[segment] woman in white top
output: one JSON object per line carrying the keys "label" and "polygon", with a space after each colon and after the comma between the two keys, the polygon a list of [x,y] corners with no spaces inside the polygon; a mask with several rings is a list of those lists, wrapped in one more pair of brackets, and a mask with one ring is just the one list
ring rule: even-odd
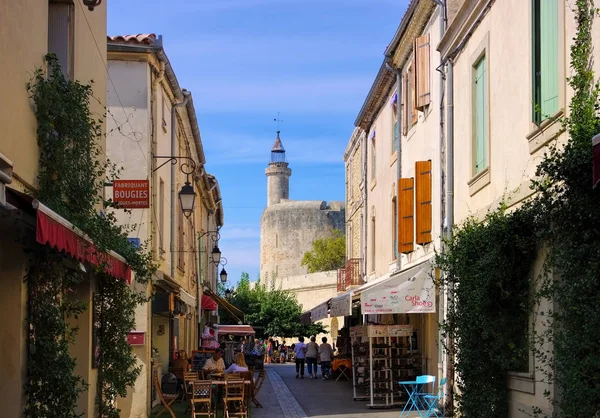
{"label": "woman in white top", "polygon": [[245,361],[244,353],[240,352],[235,355],[234,364],[233,362],[225,372],[226,374],[231,373],[236,373],[248,371],[248,367]]}

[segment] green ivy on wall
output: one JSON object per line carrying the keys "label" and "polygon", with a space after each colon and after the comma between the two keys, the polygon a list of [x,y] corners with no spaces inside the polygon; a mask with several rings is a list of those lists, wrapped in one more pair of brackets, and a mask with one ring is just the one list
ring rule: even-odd
{"label": "green ivy on wall", "polygon": [[535,220],[528,208],[518,209],[509,213],[504,206],[490,213],[481,221],[471,218],[455,230],[454,238],[447,242],[445,252],[437,256],[436,262],[446,273],[441,283],[452,291],[453,308],[449,309],[446,322],[442,324],[444,332],[448,334],[453,345],[455,367],[459,392],[456,399],[460,416],[471,417],[504,418],[508,416],[508,404],[507,373],[529,367],[527,333],[532,297],[530,282],[532,265],[537,253],[535,230]]}
{"label": "green ivy on wall", "polygon": [[[107,178],[117,179],[119,170],[105,157],[99,141],[103,136],[102,121],[95,119],[90,110],[90,101],[93,97],[92,86],[65,79],[55,55],[51,54],[46,57],[47,71],[37,70],[27,88],[34,103],[38,125],[37,134],[40,157],[37,198],[86,233],[94,242],[98,256],[112,250],[124,257],[134,273],[136,282],[143,284],[149,281],[156,269],[149,252],[145,248],[137,249],[127,240],[129,229],[119,225],[113,212],[100,214],[99,209],[113,206],[111,202],[103,199],[103,187]],[[36,245],[32,249],[30,266],[26,278],[29,290],[29,317],[30,327],[29,354],[27,366],[28,380],[25,390],[27,401],[25,413],[27,417],[69,418],[78,416],[75,412],[78,398],[89,386],[74,373],[76,362],[69,354],[69,346],[75,342],[77,329],[69,324],[69,319],[85,311],[88,307],[70,297],[70,293],[91,276],[64,264],[65,257],[48,247]],[[125,396],[128,386],[133,385],[140,371],[126,338],[130,330],[134,328],[134,311],[136,306],[147,301],[145,292],[136,293],[127,284],[104,273],[106,265],[101,262],[92,272],[98,282],[98,291],[93,308],[99,321],[98,338],[98,376],[96,402],[98,416],[116,418],[120,415],[115,402],[118,396]]]}

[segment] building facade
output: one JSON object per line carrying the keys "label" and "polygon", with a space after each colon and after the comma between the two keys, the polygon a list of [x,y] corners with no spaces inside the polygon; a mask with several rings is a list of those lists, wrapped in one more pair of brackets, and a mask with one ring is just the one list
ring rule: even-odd
{"label": "building facade", "polygon": [[[191,93],[181,88],[162,45],[162,39],[151,34],[108,37],[108,69],[112,81],[108,88],[107,154],[111,162],[121,167],[120,180],[149,181],[149,207],[127,211],[117,209],[114,213],[121,224],[129,227],[131,238],[147,244],[159,266],[155,280],[148,290],[153,302],[139,307],[136,315],[137,331],[145,333],[149,339],[149,344],[133,347],[143,372],[127,398],[118,403],[124,417],[146,417],[152,405],[152,369],[160,369],[160,375],[170,372],[170,365],[181,350],[188,354],[199,346],[199,326],[204,316],[201,307],[204,280],[211,289],[216,289],[215,266],[208,262],[209,243],[199,240],[199,234],[222,225],[223,215],[217,180],[203,169],[206,162]],[[194,211],[186,216],[180,205],[178,193],[186,183],[192,186],[196,196]]]}
{"label": "building facade", "polygon": [[[508,0],[501,2],[465,0],[455,1],[447,32],[437,47],[448,67],[447,89],[452,89],[454,108],[452,138],[454,157],[454,223],[459,224],[471,215],[482,220],[487,211],[495,209],[503,201],[510,207],[518,206],[531,196],[530,183],[536,176],[536,168],[549,144],[560,143],[567,140],[559,118],[569,114],[569,103],[573,93],[568,85],[570,48],[576,33],[576,22],[572,4],[565,0],[531,1]],[[509,389],[510,417],[531,416],[533,407],[540,407],[543,414],[552,415],[552,398],[557,396],[553,385],[545,382],[543,365],[537,363],[534,353],[530,353],[528,367],[510,372],[507,384]],[[538,275],[543,267],[543,257],[541,253],[531,273],[533,278]],[[532,315],[530,331],[543,332],[543,326]],[[592,38],[594,45],[600,37],[600,28],[594,23]],[[538,308],[543,311],[553,308],[543,301]],[[592,68],[597,74],[600,69],[597,62],[592,62]]]}
{"label": "building facade", "polygon": [[[362,292],[379,283],[397,283],[420,274],[428,275],[424,285],[433,292],[433,258],[441,243],[443,214],[442,167],[443,150],[440,128],[440,115],[441,81],[435,70],[440,61],[439,54],[431,45],[436,45],[441,37],[442,30],[440,9],[433,1],[412,1],[409,6],[392,40],[387,47],[386,56],[355,122],[355,129],[347,149],[352,151],[358,130],[364,133],[364,168],[362,172],[364,219],[360,232],[360,246],[360,258],[364,263],[364,278],[356,280],[349,265],[345,270],[346,283],[353,285],[352,299],[359,300]],[[424,312],[400,316],[400,312],[392,314],[368,315],[367,321],[381,323],[402,323],[411,325],[419,342],[423,373],[441,377],[443,366],[437,324],[441,314],[439,296],[430,295],[433,307]],[[352,177],[348,180],[347,207],[357,199],[356,169],[346,170]],[[348,227],[355,231],[357,221],[351,218]],[[340,291],[346,290],[349,286],[341,286]]]}
{"label": "building facade", "polygon": [[[26,87],[36,69],[47,70],[45,55],[55,53],[65,78],[87,84],[93,80],[92,93],[95,98],[89,105],[91,113],[95,116],[104,114],[107,76],[105,68],[106,50],[96,48],[96,42],[101,46],[106,38],[106,3],[90,11],[79,2],[37,1],[28,0],[16,2],[4,0],[0,3],[0,14],[6,18],[0,27],[3,76],[0,82],[0,96],[2,100],[0,118],[3,128],[0,137],[0,265],[2,288],[0,295],[0,312],[6,320],[0,325],[0,350],[4,353],[0,359],[0,402],[3,416],[21,417],[26,403],[24,388],[27,377],[28,349],[32,343],[28,315],[29,288],[24,280],[30,263],[24,246],[35,245],[37,228],[36,219],[44,218],[59,228],[67,226],[76,237],[82,238],[69,221],[33,199],[39,186],[40,152],[38,145],[35,109]],[[89,388],[78,398],[77,411],[85,417],[94,417],[97,371],[92,365],[92,316],[89,308],[76,318],[79,329],[77,343],[71,347],[71,356],[78,359],[75,371],[89,384]],[[87,280],[77,288],[76,300],[89,305],[97,281],[91,273]],[[100,147],[104,147],[104,124],[100,124],[102,133],[98,139]]]}

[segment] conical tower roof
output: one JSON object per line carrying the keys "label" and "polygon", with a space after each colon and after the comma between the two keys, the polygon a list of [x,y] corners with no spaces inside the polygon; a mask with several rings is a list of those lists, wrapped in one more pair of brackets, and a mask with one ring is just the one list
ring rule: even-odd
{"label": "conical tower roof", "polygon": [[286,162],[285,152],[285,148],[283,146],[280,136],[280,131],[277,131],[277,136],[271,151],[271,162],[274,163],[279,163]]}

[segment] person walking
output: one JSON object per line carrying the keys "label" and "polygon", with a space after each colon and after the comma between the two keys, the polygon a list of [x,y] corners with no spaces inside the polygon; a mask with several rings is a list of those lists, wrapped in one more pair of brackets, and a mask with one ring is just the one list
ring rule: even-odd
{"label": "person walking", "polygon": [[322,375],[322,379],[326,380],[329,379],[331,371],[331,364],[333,357],[333,349],[331,345],[327,341],[327,337],[322,337],[322,343],[319,347],[318,353],[320,358]]}
{"label": "person walking", "polygon": [[311,379],[316,379],[317,375],[317,369],[318,347],[315,336],[312,336],[309,343],[306,346],[306,360],[308,372]]}
{"label": "person walking", "polygon": [[270,364],[273,356],[273,341],[272,339],[268,339],[266,349],[267,355],[266,360],[267,358],[267,364]]}
{"label": "person walking", "polygon": [[304,367],[306,350],[306,346],[304,343],[304,337],[299,337],[299,342],[295,345],[294,350],[295,356],[296,374],[296,378],[304,379]]}
{"label": "person walking", "polygon": [[283,341],[279,348],[280,348],[280,361],[281,363],[285,363],[287,359],[287,354],[288,348],[284,339]]}

